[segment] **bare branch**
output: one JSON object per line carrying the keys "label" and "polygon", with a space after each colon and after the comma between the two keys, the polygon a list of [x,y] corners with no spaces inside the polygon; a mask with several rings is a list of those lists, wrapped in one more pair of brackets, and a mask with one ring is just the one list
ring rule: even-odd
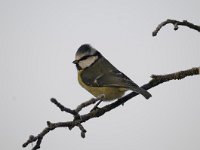
{"label": "bare branch", "polygon": [[168,24],[173,24],[174,28],[174,30],[178,30],[178,26],[185,26],[195,30],[199,32],[200,32],[200,26],[196,25],[194,25],[194,24],[187,21],[188,20],[184,20],[181,22],[176,20],[168,19],[167,20],[159,24],[156,29],[152,32],[152,36],[156,36],[158,32],[159,32],[161,28]]}
{"label": "bare branch", "polygon": [[[76,126],[80,129],[81,133],[81,137],[84,138],[85,136],[86,131],[82,124],[83,123],[93,118],[99,117],[103,115],[107,112],[125,103],[125,102],[138,95],[138,94],[133,92],[121,98],[116,101],[101,108],[95,109],[88,113],[83,115],[78,114],[82,109],[83,108],[95,103],[98,99],[92,99],[83,103],[80,105],[74,110],[65,107],[61,104],[55,99],[51,99],[51,102],[55,104],[57,107],[61,109],[61,111],[64,111],[74,116],[74,120],[66,122],[51,123],[50,121],[47,121],[47,127],[43,129],[43,131],[36,136],[31,135],[27,141],[23,144],[23,147],[25,147],[31,143],[36,142],[35,146],[31,149],[34,150],[39,149],[42,141],[45,135],[49,132],[57,128],[64,127],[66,127],[70,129],[70,130]],[[200,67],[195,67],[197,68],[194,68],[178,72],[170,74],[162,75],[152,75],[152,80],[151,80],[146,84],[141,87],[145,89],[148,90],[165,82],[167,82],[171,80],[179,80],[184,78],[188,76],[198,75],[200,72]],[[76,113],[73,112],[75,111]]]}
{"label": "bare branch", "polygon": [[175,73],[164,75],[152,75],[151,77],[154,79],[158,80],[162,79],[164,82],[168,81],[172,79],[175,80],[179,80],[184,78],[188,76],[193,76],[191,75],[199,74],[199,70],[200,68],[196,67],[197,68],[193,68],[188,70],[182,71]]}
{"label": "bare branch", "polygon": [[58,102],[55,98],[51,98],[51,102],[55,104],[58,108],[60,108],[61,111],[64,111],[71,114],[75,116],[79,114],[74,110],[69,109],[71,108],[67,108]]}
{"label": "bare branch", "polygon": [[87,132],[84,127],[80,124],[78,126],[81,131],[81,137],[84,138],[85,138],[85,133]]}
{"label": "bare branch", "polygon": [[[82,124],[83,123],[93,118],[99,117],[119,106],[124,104],[125,102],[138,95],[137,93],[132,92],[112,103],[105,106],[101,108],[93,109],[89,113],[82,115],[79,114],[83,108],[84,108],[92,104],[94,104],[100,99],[96,98],[96,99],[93,98],[87,101],[82,103],[75,108],[77,109],[71,109],[64,106],[60,103],[54,98],[51,99],[51,102],[57,106],[60,110],[70,114],[75,118],[71,121],[65,122],[52,123],[49,121],[47,121],[47,127],[45,128],[36,136],[31,135],[27,141],[21,146],[26,147],[31,143],[36,142],[34,148],[33,146],[32,150],[36,150],[40,148],[41,143],[45,135],[51,131],[57,128],[63,127],[67,128],[66,127],[70,130],[74,128],[74,127],[78,127],[80,129],[82,138],[85,138],[85,135],[86,131]],[[152,75],[152,80],[151,80],[146,84],[142,86],[143,89],[148,90],[165,82],[167,82],[171,80],[179,80],[189,76],[198,75],[200,74],[200,67],[195,67],[197,68],[194,68],[178,72],[164,75]],[[186,26],[200,32],[200,26],[195,25],[185,20],[181,22],[176,20],[167,19],[167,20],[158,25],[158,26],[152,34],[154,36],[156,36],[160,29],[164,26],[170,23],[174,25],[174,30],[177,30],[179,25],[184,26]]]}
{"label": "bare branch", "polygon": [[79,112],[84,108],[92,104],[94,104],[100,99],[96,98],[93,98],[89,100],[85,102],[84,102],[77,106],[78,107],[74,110],[77,112]]}

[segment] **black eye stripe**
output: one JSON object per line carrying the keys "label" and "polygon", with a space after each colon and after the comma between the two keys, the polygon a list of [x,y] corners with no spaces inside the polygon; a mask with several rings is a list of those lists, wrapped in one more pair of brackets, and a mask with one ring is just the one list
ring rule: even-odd
{"label": "black eye stripe", "polygon": [[81,60],[85,60],[89,57],[96,56],[98,56],[99,59],[101,56],[101,54],[100,53],[96,51],[93,55],[87,55],[79,59],[78,62],[83,61]]}
{"label": "black eye stripe", "polygon": [[92,55],[88,55],[86,56],[85,56],[79,59],[79,61],[81,61],[87,59],[89,57],[94,56]]}

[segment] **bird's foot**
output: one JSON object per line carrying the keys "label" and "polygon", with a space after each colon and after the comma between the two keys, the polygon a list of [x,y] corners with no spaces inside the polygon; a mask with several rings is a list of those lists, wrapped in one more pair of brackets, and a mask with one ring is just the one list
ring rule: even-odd
{"label": "bird's foot", "polygon": [[100,95],[95,99],[99,100],[96,104],[91,110],[90,112],[96,110],[100,108],[98,107],[101,102],[102,102],[105,97],[105,94],[102,94]]}

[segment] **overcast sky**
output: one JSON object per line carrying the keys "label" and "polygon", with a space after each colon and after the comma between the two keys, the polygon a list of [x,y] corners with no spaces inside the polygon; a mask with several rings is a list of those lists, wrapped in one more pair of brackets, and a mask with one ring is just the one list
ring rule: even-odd
{"label": "overcast sky", "polygon": [[[198,32],[185,27],[180,27],[178,31],[173,31],[173,26],[169,25],[163,28],[155,38],[151,36],[152,32],[159,23],[167,19],[187,20],[200,25],[199,15],[200,11],[200,0],[139,0],[70,0],[0,0],[0,116],[1,120],[0,131],[0,150],[22,150],[22,145],[31,134],[36,135],[45,127],[47,120],[54,122],[67,121],[74,119],[68,114],[63,113],[49,101],[51,97],[54,97],[67,107],[74,108],[82,102],[92,98],[92,95],[80,87],[77,81],[77,72],[75,66],[71,63],[80,44],[89,43],[103,54],[113,64],[140,86],[150,81],[150,74],[165,74],[200,66],[200,36]],[[130,150],[196,150],[200,149],[200,76],[192,76],[179,81],[172,81],[149,90],[153,97],[148,101],[141,96],[137,96],[125,104],[97,119],[91,120],[83,124],[87,131],[85,140],[80,137],[80,131],[76,128],[71,131],[67,129],[56,129],[45,137],[41,145],[41,150],[61,150],[72,149],[103,150],[112,149],[119,150],[123,149]],[[30,150],[32,146],[30,145],[23,150]]]}

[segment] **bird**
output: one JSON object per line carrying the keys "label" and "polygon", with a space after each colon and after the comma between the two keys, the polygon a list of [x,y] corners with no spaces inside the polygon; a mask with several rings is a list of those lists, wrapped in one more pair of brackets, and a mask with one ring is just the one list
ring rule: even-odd
{"label": "bird", "polygon": [[149,92],[144,89],[140,87],[129,78],[123,73],[120,71],[107,60],[99,51],[94,48],[89,44],[82,44],[78,49],[75,55],[75,59],[73,62],[76,66],[78,74],[78,81],[81,86],[94,96],[94,97],[99,98],[103,101],[110,101],[115,100],[120,98],[124,95],[126,91],[130,90],[134,92],[142,95],[147,99],[148,99],[152,96]]}

